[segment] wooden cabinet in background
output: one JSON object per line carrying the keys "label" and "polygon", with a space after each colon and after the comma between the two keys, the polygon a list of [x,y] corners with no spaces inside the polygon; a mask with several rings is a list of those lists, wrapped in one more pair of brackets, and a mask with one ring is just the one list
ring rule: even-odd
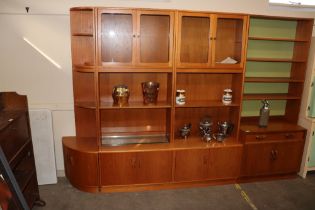
{"label": "wooden cabinet in background", "polygon": [[[19,95],[14,92],[0,92],[0,144],[18,185],[30,209],[35,205],[43,206],[46,202],[41,201],[40,198],[37,180],[34,156],[31,133],[29,120],[28,105],[26,96]],[[12,206],[11,210],[16,210],[16,208]]]}

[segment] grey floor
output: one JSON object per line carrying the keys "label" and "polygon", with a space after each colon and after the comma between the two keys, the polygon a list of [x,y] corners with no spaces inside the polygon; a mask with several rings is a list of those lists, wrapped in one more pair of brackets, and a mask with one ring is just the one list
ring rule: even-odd
{"label": "grey floor", "polygon": [[107,193],[95,194],[82,192],[72,187],[65,178],[60,178],[57,185],[48,185],[40,186],[40,190],[41,198],[47,202],[46,207],[34,207],[33,210],[115,210],[315,210],[315,174],[311,174],[305,179],[299,178],[286,180],[250,183],[235,185],[226,185],[187,189],[167,190],[126,193]]}

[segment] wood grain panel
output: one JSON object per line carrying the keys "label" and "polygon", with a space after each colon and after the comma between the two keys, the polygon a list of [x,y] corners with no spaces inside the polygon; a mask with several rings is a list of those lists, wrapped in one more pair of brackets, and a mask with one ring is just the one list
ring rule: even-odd
{"label": "wood grain panel", "polygon": [[240,174],[241,161],[242,153],[242,147],[240,146],[238,147],[232,147],[218,148],[210,149],[209,152],[209,165],[208,178],[213,179],[236,179]]}
{"label": "wood grain panel", "polygon": [[92,35],[94,34],[93,19],[93,10],[91,11],[70,11],[71,33],[73,35]]}
{"label": "wood grain panel", "polygon": [[177,182],[184,181],[188,181],[205,180],[206,179],[208,175],[209,155],[209,150],[207,149],[195,149],[193,150],[188,150],[176,151],[175,154],[175,168],[174,181]]}

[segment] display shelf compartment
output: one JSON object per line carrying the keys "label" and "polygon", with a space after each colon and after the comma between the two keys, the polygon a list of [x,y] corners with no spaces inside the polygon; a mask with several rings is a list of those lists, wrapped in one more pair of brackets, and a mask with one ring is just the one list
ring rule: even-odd
{"label": "display shelf compartment", "polygon": [[73,71],[73,83],[74,89],[73,87],[74,93],[74,103],[77,105],[84,107],[89,107],[91,108],[96,106],[95,101],[96,97],[94,73],[90,72],[81,72]]}
{"label": "display shelf compartment", "polygon": [[102,146],[118,146],[132,144],[147,144],[164,143],[168,143],[169,141],[169,136],[164,134],[157,134],[155,135],[140,135],[120,136],[102,136],[102,138],[101,142]]}
{"label": "display shelf compartment", "polygon": [[242,54],[243,40],[243,28],[244,22],[243,18],[228,18],[217,16],[217,24],[215,42],[215,57],[214,59],[215,65],[225,65],[223,66],[236,65],[234,64],[221,64],[220,62],[228,57],[229,57],[237,61],[238,67],[240,67],[239,65],[242,61]]}
{"label": "display shelf compartment", "polygon": [[276,38],[280,38],[295,39],[296,37],[296,32],[297,22],[296,20],[270,19],[254,18],[250,18],[249,38],[250,37],[257,37]]}
{"label": "display shelf compartment", "polygon": [[100,109],[148,109],[165,108],[170,108],[172,107],[170,103],[164,101],[160,101],[155,104],[144,104],[143,101],[134,101],[132,102],[127,103],[129,104],[119,105],[114,104],[111,102],[101,102],[100,105]]}
{"label": "display shelf compartment", "polygon": [[213,123],[212,127],[213,133],[218,132],[218,127],[217,123],[219,122],[226,121],[230,122],[234,124],[234,128],[231,137],[235,137],[238,129],[238,123],[239,111],[240,111],[239,107],[215,107],[211,108],[194,108],[176,109],[175,114],[175,123],[174,125],[175,139],[181,139],[179,130],[186,124],[191,123],[192,126],[190,136],[195,137],[200,137],[201,138],[199,128],[199,123],[204,117],[209,116]]}
{"label": "display shelf compartment", "polygon": [[224,74],[213,74],[191,73],[180,73],[176,75],[176,89],[184,89],[186,92],[186,102],[188,106],[207,106],[206,104],[209,102],[215,102],[212,104],[218,106],[218,102],[222,100],[222,96],[224,93],[224,89],[232,89],[233,93],[232,92],[233,98],[232,100],[233,104],[240,104],[241,91],[235,91],[242,89],[241,84],[242,86],[242,74],[232,74],[228,73]]}
{"label": "display shelf compartment", "polygon": [[[157,100],[158,104],[163,106],[163,107],[167,106],[171,104],[172,90],[172,73],[99,73],[99,83],[100,103],[102,108],[115,108],[111,104],[113,103],[112,92],[114,86],[123,84],[128,86],[130,92],[130,96],[128,101],[131,106],[131,108],[137,106],[139,107],[139,102],[143,102],[143,96],[141,82],[152,81],[160,83],[160,86]],[[154,107],[154,106],[147,106],[150,107]],[[160,106],[155,106],[156,108]]]}
{"label": "display shelf compartment", "polygon": [[[140,140],[144,136],[165,136],[169,135],[170,131],[170,125],[171,109],[160,108],[158,109],[104,109],[100,110],[101,132],[102,139],[106,137],[113,140],[115,136],[119,137],[121,143],[123,138],[130,139],[132,143],[132,141]],[[133,135],[138,136],[133,140],[131,138]],[[155,141],[156,137],[151,141]],[[141,138],[137,137],[141,136]]]}
{"label": "display shelf compartment", "polygon": [[[245,100],[244,102],[243,100],[242,111],[241,116],[244,117],[255,116],[259,116],[259,111],[262,105],[261,101],[259,100]],[[270,100],[268,101],[270,104],[270,115],[273,116],[284,116],[285,114],[285,113],[287,102],[286,100]]]}
{"label": "display shelf compartment", "polygon": [[95,65],[95,59],[94,61],[95,53],[95,38],[91,36],[72,36],[71,39],[72,62],[72,65],[82,65],[91,66]]}
{"label": "display shelf compartment", "polygon": [[76,132],[76,136],[81,138],[82,137],[96,137],[97,133],[96,132],[97,128],[96,119],[96,110],[94,109],[78,107],[79,106],[75,106],[75,110],[74,108],[75,114]]}
{"label": "display shelf compartment", "polygon": [[71,33],[72,35],[87,36],[93,36],[94,27],[93,26],[93,9],[89,10],[77,11],[71,10],[70,13],[71,29]]}
{"label": "display shelf compartment", "polygon": [[255,83],[249,82],[251,83],[245,83],[244,86],[244,94],[263,94],[261,93],[268,94],[281,94],[288,93],[289,85],[288,83]]}
{"label": "display shelf compartment", "polygon": [[246,68],[245,77],[268,77],[272,78],[285,77],[291,77],[291,75],[292,63],[286,62],[262,62],[248,61],[246,64]]}

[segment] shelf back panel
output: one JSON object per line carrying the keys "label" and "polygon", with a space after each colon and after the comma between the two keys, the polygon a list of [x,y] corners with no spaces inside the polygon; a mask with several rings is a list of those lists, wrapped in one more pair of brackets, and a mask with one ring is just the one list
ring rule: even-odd
{"label": "shelf back panel", "polygon": [[[259,100],[245,100],[244,102],[243,100],[242,111],[241,115],[242,117],[259,116],[259,112],[262,105],[261,101]],[[287,102],[286,100],[268,100],[268,101],[270,104],[270,116],[281,116],[285,115],[286,106]]]}
{"label": "shelf back panel", "polygon": [[279,42],[275,41],[255,40],[249,40],[248,42],[247,57],[250,58],[265,58],[286,59],[292,59],[293,57],[294,42],[284,42],[286,41]]}
{"label": "shelf back panel", "polygon": [[248,77],[287,77],[289,78],[291,74],[291,70],[292,64],[288,62],[257,62],[247,61],[246,66],[246,71],[245,76]]}
{"label": "shelf back panel", "polygon": [[293,39],[296,37],[296,33],[297,21],[293,20],[283,20],[269,19],[251,18],[250,21],[249,37],[257,37],[278,38],[284,38]]}

